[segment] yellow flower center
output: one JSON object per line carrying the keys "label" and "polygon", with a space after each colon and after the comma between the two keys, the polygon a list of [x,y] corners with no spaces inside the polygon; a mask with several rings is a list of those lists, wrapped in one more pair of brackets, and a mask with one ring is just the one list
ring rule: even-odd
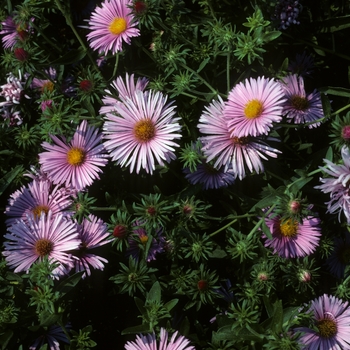
{"label": "yellow flower center", "polygon": [[134,134],[136,138],[137,138],[139,142],[147,142],[151,140],[152,140],[155,135],[155,131],[156,131],[155,127],[153,123],[150,119],[145,119],[136,123],[134,127]]}
{"label": "yellow flower center", "polygon": [[125,19],[123,18],[119,18],[117,17],[111,22],[109,26],[109,30],[112,34],[117,35],[118,35],[124,32],[127,28],[127,23]]}
{"label": "yellow flower center", "polygon": [[67,152],[67,159],[68,163],[74,166],[78,166],[82,164],[84,162],[85,158],[85,152],[83,149],[74,147]]}
{"label": "yellow flower center", "polygon": [[250,101],[245,105],[244,112],[245,116],[249,119],[254,119],[260,117],[263,111],[263,103],[258,100],[255,99]]}
{"label": "yellow flower center", "polygon": [[36,254],[42,257],[49,255],[52,252],[53,248],[53,244],[50,240],[46,239],[39,239],[35,244],[35,250]]}
{"label": "yellow flower center", "polygon": [[317,327],[322,338],[331,338],[337,334],[337,325],[335,321],[335,320],[327,318],[325,319],[323,319],[317,322]]}
{"label": "yellow flower center", "polygon": [[149,238],[147,235],[143,235],[139,237],[142,244],[145,245],[146,245],[147,242]]}
{"label": "yellow flower center", "polygon": [[46,91],[48,92],[52,92],[54,89],[54,84],[50,81],[46,81],[48,82],[45,82],[41,88],[41,91],[42,93]]}
{"label": "yellow flower center", "polygon": [[34,214],[34,218],[36,219],[40,218],[40,217],[42,213],[47,214],[49,210],[49,207],[44,205],[40,205],[36,206],[36,207],[32,209],[32,213]]}
{"label": "yellow flower center", "polygon": [[291,219],[288,219],[281,222],[280,223],[280,232],[282,236],[287,237],[292,237],[296,235],[297,233],[298,226],[298,222]]}
{"label": "yellow flower center", "polygon": [[239,138],[235,136],[231,138],[232,143],[234,144],[245,145],[249,143],[250,141],[249,137],[241,137]]}
{"label": "yellow flower center", "polygon": [[290,100],[290,101],[292,105],[296,110],[300,110],[301,111],[305,110],[309,107],[309,103],[308,99],[302,96],[294,95],[293,95]]}

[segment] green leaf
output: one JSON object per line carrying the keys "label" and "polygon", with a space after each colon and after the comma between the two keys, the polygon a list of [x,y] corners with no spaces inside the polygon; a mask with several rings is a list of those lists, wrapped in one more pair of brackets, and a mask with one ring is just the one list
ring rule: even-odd
{"label": "green leaf", "polygon": [[170,311],[171,310],[172,310],[178,302],[178,299],[173,299],[171,300],[165,304],[164,303],[164,307],[169,313]]}
{"label": "green leaf", "polygon": [[227,253],[223,250],[218,248],[217,247],[214,251],[209,253],[208,256],[212,258],[223,258],[227,256]]}
{"label": "green leaf", "polygon": [[262,40],[267,43],[268,42],[272,41],[278,38],[282,33],[283,32],[278,31],[272,31],[270,32],[264,33],[262,37]]}
{"label": "green leaf", "polygon": [[65,54],[61,57],[51,62],[50,61],[50,65],[66,65],[70,64],[75,63],[83,59],[86,55],[87,51],[81,48],[80,48],[78,49],[74,49]]}
{"label": "green leaf", "polygon": [[300,309],[299,305],[298,307],[289,307],[283,310],[283,323],[284,325],[289,324],[290,320],[300,313],[299,309]]}
{"label": "green leaf", "polygon": [[60,314],[53,314],[43,311],[40,315],[41,323],[40,321],[40,326],[45,327],[51,326],[51,325],[55,324],[62,315]]}
{"label": "green leaf", "polygon": [[160,303],[161,301],[161,290],[160,283],[157,281],[156,281],[151,288],[147,296],[147,301],[151,301],[153,302]]}
{"label": "green leaf", "polygon": [[282,327],[283,313],[282,302],[281,300],[277,300],[273,305],[274,312],[272,321],[272,325],[273,329],[276,333],[280,333],[282,331]]}
{"label": "green leaf", "polygon": [[269,317],[272,318],[274,313],[274,309],[272,304],[271,303],[269,299],[266,295],[263,295],[263,299],[266,310]]}
{"label": "green leaf", "polygon": [[266,224],[265,220],[262,220],[261,224],[261,228],[264,233],[268,239],[272,239],[273,238],[270,230]]}
{"label": "green leaf", "polygon": [[134,297],[134,299],[135,303],[141,314],[145,316],[147,315],[147,311],[144,306],[144,302],[139,298],[138,297]]}
{"label": "green leaf", "polygon": [[9,329],[6,329],[4,333],[0,334],[0,339],[1,349],[3,350],[7,349],[7,345],[8,343],[11,339],[13,335],[13,331]]}
{"label": "green leaf", "polygon": [[325,156],[326,159],[332,162],[333,160],[333,150],[331,146],[330,146],[327,151],[327,152]]}
{"label": "green leaf", "polygon": [[22,171],[22,165],[17,165],[15,168],[10,171],[0,179],[0,197],[6,189],[20,172]]}
{"label": "green leaf", "polygon": [[151,333],[152,331],[149,327],[149,325],[139,325],[137,326],[129,327],[125,329],[120,333],[123,335],[132,334],[147,333]]}
{"label": "green leaf", "polygon": [[198,74],[205,66],[206,66],[210,59],[210,57],[209,57],[205,59],[201,62],[201,63],[197,71]]}
{"label": "green leaf", "polygon": [[318,89],[321,93],[333,95],[344,97],[350,97],[350,89],[348,89],[341,87],[322,87]]}
{"label": "green leaf", "polygon": [[65,295],[66,294],[70,291],[78,284],[81,279],[81,278],[84,273],[84,271],[81,271],[74,274],[61,282],[57,287],[57,291],[60,292],[61,296]]}

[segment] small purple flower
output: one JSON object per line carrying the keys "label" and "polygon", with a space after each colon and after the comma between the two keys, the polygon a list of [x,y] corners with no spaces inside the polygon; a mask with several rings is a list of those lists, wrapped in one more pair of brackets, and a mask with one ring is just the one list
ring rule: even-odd
{"label": "small purple flower", "polygon": [[302,77],[294,74],[283,78],[281,85],[287,99],[283,106],[282,114],[286,115],[287,121],[297,124],[312,123],[307,127],[311,128],[319,126],[321,122],[315,122],[324,117],[320,93],[315,90],[312,93],[306,94],[304,86],[304,81]]}
{"label": "small purple flower", "polygon": [[[61,326],[57,325],[51,325],[44,334],[37,338],[33,344],[31,345],[29,349],[32,350],[41,349],[41,348],[44,344],[48,344],[48,348],[51,350],[61,350],[60,343],[61,342],[68,344],[70,343],[70,342],[63,330]],[[66,324],[66,329],[70,329],[71,327],[69,323],[67,326]]]}
{"label": "small purple flower", "polygon": [[276,6],[275,11],[274,18],[279,24],[279,29],[281,29],[286,30],[290,25],[294,24],[299,25],[300,23],[297,19],[302,9],[302,7],[298,0],[279,0]]}
{"label": "small purple flower", "polygon": [[313,316],[313,323],[312,328],[304,327],[295,328],[295,331],[303,333],[299,339],[301,349],[305,350],[309,349],[322,350],[338,349],[341,350],[350,349],[350,335],[349,331],[350,319],[350,309],[347,301],[345,302],[335,297],[324,294],[324,295],[312,301],[311,306],[307,312]]}
{"label": "small purple flower", "polygon": [[5,106],[4,106],[1,111],[2,113],[2,117],[3,117],[5,122],[7,122],[10,127],[14,126],[18,126],[22,124],[23,122],[23,120],[20,114],[20,111],[15,111],[13,107]]}
{"label": "small purple flower", "polygon": [[288,69],[292,74],[296,74],[300,76],[307,76],[309,75],[313,72],[314,68],[314,60],[312,56],[306,54],[305,50],[302,54],[296,54],[296,56],[295,61],[291,61],[288,67]]}
{"label": "small purple flower", "polygon": [[134,342],[128,341],[125,345],[125,350],[154,350],[158,349],[165,350],[195,350],[195,346],[189,346],[190,341],[183,336],[179,336],[177,331],[173,334],[170,340],[168,340],[168,332],[164,328],[160,328],[160,336],[159,343],[156,339],[155,334],[139,335],[136,336],[136,340]]}
{"label": "small purple flower", "polygon": [[45,141],[42,145],[46,151],[39,154],[39,161],[43,171],[47,173],[52,182],[56,184],[64,184],[68,187],[78,190],[82,190],[93,183],[94,179],[99,178],[99,173],[103,171],[100,169],[108,163],[107,156],[104,152],[104,148],[101,142],[102,136],[98,129],[89,125],[84,119],[77,129],[71,141],[68,143],[64,137],[60,138],[50,135],[55,144],[50,144]]}
{"label": "small purple flower", "polygon": [[109,243],[114,240],[112,239],[106,240],[110,235],[108,231],[108,227],[102,220],[91,214],[90,214],[88,218],[84,218],[84,219],[81,225],[78,225],[78,230],[79,236],[81,243],[77,252],[74,256],[75,260],[75,268],[76,272],[82,271],[86,270],[82,277],[84,278],[91,275],[90,266],[96,269],[100,270],[104,270],[104,264],[109,262],[104,258],[88,252],[92,249],[96,248]]}
{"label": "small purple flower", "polygon": [[222,166],[218,169],[214,167],[209,163],[205,162],[200,163],[202,164],[197,165],[197,169],[193,172],[190,171],[188,167],[184,169],[185,177],[191,184],[202,184],[204,190],[213,189],[217,189],[231,185],[235,180],[235,175],[231,167],[225,170],[225,166]]}
{"label": "small purple flower", "polygon": [[[137,260],[139,260],[141,251],[145,252],[148,249],[146,261],[149,262],[152,260],[156,260],[156,255],[163,252],[166,245],[166,241],[162,234],[164,229],[160,228],[154,230],[153,228],[151,233],[149,227],[147,232],[143,223],[139,221],[135,221],[133,224],[133,234],[130,235],[128,239],[129,247],[127,251],[127,255],[130,256],[130,255]],[[148,242],[151,237],[152,239],[151,243]]]}

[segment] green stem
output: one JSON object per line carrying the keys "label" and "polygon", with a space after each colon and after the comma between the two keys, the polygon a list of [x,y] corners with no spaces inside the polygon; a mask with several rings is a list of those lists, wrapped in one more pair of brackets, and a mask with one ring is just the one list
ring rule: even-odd
{"label": "green stem", "polygon": [[60,48],[40,30],[40,27],[36,26],[36,25],[33,20],[30,25],[34,28],[36,32],[40,34],[44,40],[58,52],[60,53],[62,52]]}
{"label": "green stem", "polygon": [[210,234],[209,237],[211,237],[224,230],[229,227],[234,223],[238,221],[238,219],[247,218],[252,217],[257,215],[253,214],[250,214],[246,213],[246,214],[234,216],[234,219],[227,224],[216,231]]}
{"label": "green stem", "polygon": [[114,67],[112,76],[110,80],[112,80],[116,75],[117,70],[119,61],[119,54],[114,55],[116,56],[116,61]]}
{"label": "green stem", "polygon": [[230,50],[227,54],[226,68],[226,72],[227,88],[227,93],[228,95],[231,89],[230,78],[230,59],[231,55],[230,54]]}
{"label": "green stem", "polygon": [[350,108],[350,104],[347,105],[332,113],[331,116],[334,116],[340,113],[349,108]]}
{"label": "green stem", "polygon": [[[318,49],[327,52],[344,59],[350,61],[350,57],[346,55],[341,54],[334,51],[313,43],[312,42],[300,39],[298,39],[299,42],[310,46],[316,49]],[[283,32],[282,35],[286,36],[294,40],[296,39],[292,36],[288,34]]]}
{"label": "green stem", "polygon": [[312,176],[320,172],[322,172],[322,169],[319,168],[309,173],[308,174],[307,176],[310,177],[308,176]]}
{"label": "green stem", "polygon": [[179,62],[179,65],[186,69],[192,73],[205,85],[216,95],[218,94],[218,91],[216,90],[203,78],[195,71],[191,68],[186,65],[186,64]]}
{"label": "green stem", "polygon": [[265,214],[257,223],[254,227],[250,232],[247,237],[247,239],[248,241],[251,237],[257,230],[261,225],[262,223],[269,214],[273,211],[276,206],[276,204],[273,204]]}
{"label": "green stem", "polygon": [[115,211],[118,209],[115,207],[91,207],[89,208],[93,211]]}

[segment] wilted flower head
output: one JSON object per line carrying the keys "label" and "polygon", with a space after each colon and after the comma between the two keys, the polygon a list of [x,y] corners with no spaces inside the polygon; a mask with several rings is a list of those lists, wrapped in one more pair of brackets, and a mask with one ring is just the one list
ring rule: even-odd
{"label": "wilted flower head", "polygon": [[336,164],[327,159],[323,159],[327,166],[320,168],[330,177],[320,178],[321,185],[314,187],[325,193],[330,193],[330,201],[326,202],[328,211],[330,213],[338,213],[338,219],[341,220],[341,213],[344,213],[348,223],[350,223],[350,195],[349,191],[350,177],[350,152],[348,147],[345,144],[342,148],[341,152],[343,164]]}
{"label": "wilted flower head", "polygon": [[0,96],[4,97],[5,101],[4,102],[0,102],[0,107],[7,106],[11,106],[15,104],[20,104],[21,98],[24,97],[29,98],[28,96],[24,95],[24,86],[25,82],[22,82],[22,75],[20,71],[19,72],[19,77],[17,78],[12,72],[8,74],[7,81],[7,83],[1,86],[0,87],[3,90],[0,92]]}
{"label": "wilted flower head", "polygon": [[279,29],[281,29],[286,30],[290,25],[295,24],[300,24],[300,23],[297,19],[302,7],[298,0],[279,0],[276,5],[274,17],[279,24]]}

